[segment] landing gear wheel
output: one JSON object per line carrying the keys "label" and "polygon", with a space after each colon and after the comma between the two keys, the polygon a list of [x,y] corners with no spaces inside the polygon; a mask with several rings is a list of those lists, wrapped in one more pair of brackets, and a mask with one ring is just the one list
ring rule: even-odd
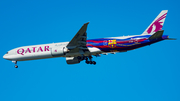
{"label": "landing gear wheel", "polygon": [[15,68],[18,68],[17,64],[16,66],[15,64]]}
{"label": "landing gear wheel", "polygon": [[96,62],[94,61],[92,61],[92,64],[96,65]]}
{"label": "landing gear wheel", "polygon": [[90,60],[90,64],[93,64],[92,60],[91,62]]}
{"label": "landing gear wheel", "polygon": [[94,61],[92,61],[92,56],[87,56],[82,59],[86,60],[86,62],[85,60],[86,64],[91,64],[96,65],[96,62]]}
{"label": "landing gear wheel", "polygon": [[88,64],[91,62],[87,61],[85,62]]}

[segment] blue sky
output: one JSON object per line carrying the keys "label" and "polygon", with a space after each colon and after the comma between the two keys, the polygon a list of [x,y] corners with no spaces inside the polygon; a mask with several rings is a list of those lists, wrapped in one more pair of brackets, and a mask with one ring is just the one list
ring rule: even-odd
{"label": "blue sky", "polygon": [[117,0],[68,0],[64,1],[44,0],[0,0],[0,22],[1,48],[0,53],[2,57],[7,51],[17,47],[31,45],[59,42],[70,41],[83,24],[90,21],[87,32],[89,39],[95,38],[110,37],[129,35],[134,35],[141,34],[161,11],[162,10],[169,10],[163,29],[165,30],[163,34],[179,39],[174,41],[164,41],[135,50],[122,53],[118,53],[115,55],[110,54],[106,56],[103,55],[97,58],[93,58],[97,63],[97,65],[88,65],[83,62],[81,64],[71,65],[66,64],[65,58],[58,58],[38,60],[19,62],[18,61],[19,69],[14,68],[14,64],[10,61],[0,58],[1,63],[0,74],[0,101],[37,101],[41,100],[46,101],[123,101],[180,101],[180,68],[179,59],[180,55],[179,26],[180,21],[179,6],[180,1],[174,0],[153,0],[149,1],[139,0],[127,0],[123,1]]}

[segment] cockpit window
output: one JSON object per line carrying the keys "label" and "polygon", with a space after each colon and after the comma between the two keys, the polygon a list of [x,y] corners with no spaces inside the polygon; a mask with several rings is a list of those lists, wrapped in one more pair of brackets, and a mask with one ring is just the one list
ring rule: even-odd
{"label": "cockpit window", "polygon": [[9,52],[5,53],[8,54],[8,53]]}

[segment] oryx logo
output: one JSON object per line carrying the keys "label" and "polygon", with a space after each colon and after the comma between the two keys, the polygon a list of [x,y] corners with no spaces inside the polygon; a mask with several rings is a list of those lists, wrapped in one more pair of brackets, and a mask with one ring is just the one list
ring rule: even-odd
{"label": "oryx logo", "polygon": [[108,46],[111,48],[115,48],[116,46],[116,40],[108,40]]}
{"label": "oryx logo", "polygon": [[148,35],[149,34],[153,32],[156,32],[162,29],[165,18],[167,14],[166,12],[165,14],[160,17],[154,22],[153,22],[147,31]]}

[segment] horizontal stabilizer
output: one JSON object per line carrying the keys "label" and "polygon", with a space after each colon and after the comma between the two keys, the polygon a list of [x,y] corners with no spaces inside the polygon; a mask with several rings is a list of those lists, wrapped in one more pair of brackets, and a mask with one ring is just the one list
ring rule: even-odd
{"label": "horizontal stabilizer", "polygon": [[151,36],[149,38],[150,41],[153,40],[159,39],[162,38],[162,37],[164,30],[160,30],[158,31]]}
{"label": "horizontal stabilizer", "polygon": [[164,39],[167,40],[178,40],[175,38],[167,38],[169,39]]}

